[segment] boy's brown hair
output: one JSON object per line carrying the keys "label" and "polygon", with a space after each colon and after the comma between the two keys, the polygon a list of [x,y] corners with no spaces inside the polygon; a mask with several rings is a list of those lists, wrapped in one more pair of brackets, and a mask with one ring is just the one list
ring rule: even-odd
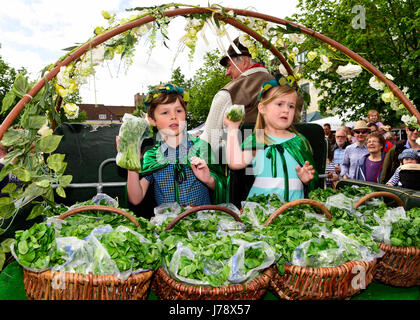
{"label": "boy's brown hair", "polygon": [[166,93],[162,92],[164,93],[160,93],[158,97],[152,99],[151,103],[150,101],[150,106],[147,107],[147,115],[151,117],[151,118],[155,120],[154,113],[158,105],[163,104],[169,104],[174,103],[178,99],[183,108],[184,108],[185,112],[187,112],[187,104],[184,100],[182,96],[179,94],[174,92],[170,93]]}

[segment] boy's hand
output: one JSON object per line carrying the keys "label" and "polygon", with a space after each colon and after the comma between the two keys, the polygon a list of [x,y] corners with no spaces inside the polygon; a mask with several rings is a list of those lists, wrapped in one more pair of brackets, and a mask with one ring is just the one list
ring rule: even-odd
{"label": "boy's hand", "polygon": [[242,120],[237,121],[235,122],[230,120],[227,115],[224,118],[224,124],[228,130],[231,129],[239,129],[240,126],[242,122]]}
{"label": "boy's hand", "polygon": [[205,160],[197,157],[192,157],[190,160],[192,170],[197,179],[207,185],[210,189],[214,190],[215,186],[215,182],[213,177],[210,174],[210,173],[209,169]]}
{"label": "boy's hand", "polygon": [[315,172],[312,165],[310,165],[308,161],[305,161],[305,163],[303,167],[296,166],[297,175],[304,184],[306,184],[313,179]]}

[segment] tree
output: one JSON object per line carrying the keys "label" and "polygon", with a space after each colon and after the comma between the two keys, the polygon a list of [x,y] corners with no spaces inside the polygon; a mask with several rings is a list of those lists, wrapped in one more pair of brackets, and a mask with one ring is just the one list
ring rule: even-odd
{"label": "tree", "polygon": [[[305,26],[325,35],[349,48],[367,60],[384,73],[388,73],[394,78],[393,82],[401,89],[405,88],[414,105],[420,105],[420,84],[418,80],[420,75],[420,50],[418,40],[418,34],[420,27],[420,7],[418,1],[410,0],[357,0],[339,0],[335,1],[321,0],[299,0],[298,7],[302,12],[293,16],[296,21]],[[319,107],[321,112],[336,110],[350,110],[355,113],[348,120],[365,119],[368,109],[375,109],[380,112],[386,123],[397,125],[400,121],[402,110],[396,111],[381,98],[382,91],[377,91],[369,86],[369,79],[373,76],[367,71],[362,72],[358,77],[349,80],[343,79],[335,72],[339,63],[344,64],[339,59],[348,58],[314,38],[309,37],[300,50],[309,52],[318,50],[319,54],[324,54],[331,57],[332,66],[326,71],[319,71],[321,63],[320,59],[307,60],[304,66],[303,76],[313,81],[315,87],[320,89]]]}
{"label": "tree", "polygon": [[[27,72],[25,68],[21,68],[17,71],[12,67],[11,67],[3,60],[1,56],[0,57],[0,102],[2,102],[6,95],[12,88],[15,79],[18,73],[22,73],[21,74],[26,76]],[[1,123],[4,119],[6,115],[4,114],[0,114],[0,121]],[[0,47],[1,49],[1,44]]]}
{"label": "tree", "polygon": [[192,79],[186,80],[179,68],[173,72],[171,81],[175,84],[183,88],[189,92],[190,96],[190,101],[188,104],[188,111],[187,115],[188,127],[192,129],[204,123],[207,117],[214,95],[231,80],[225,76],[225,70],[219,63],[221,56],[220,52],[216,50],[209,52],[207,52],[204,58],[204,64],[195,74]]}

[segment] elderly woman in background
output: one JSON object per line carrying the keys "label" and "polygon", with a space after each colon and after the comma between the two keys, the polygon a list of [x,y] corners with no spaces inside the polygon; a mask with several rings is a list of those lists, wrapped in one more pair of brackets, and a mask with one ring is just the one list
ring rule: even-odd
{"label": "elderly woman in background", "polygon": [[372,182],[379,183],[380,178],[385,155],[384,149],[385,145],[385,139],[381,134],[377,132],[373,132],[367,136],[366,141],[366,146],[369,153],[360,158],[357,164],[355,176],[356,180],[362,180]]}

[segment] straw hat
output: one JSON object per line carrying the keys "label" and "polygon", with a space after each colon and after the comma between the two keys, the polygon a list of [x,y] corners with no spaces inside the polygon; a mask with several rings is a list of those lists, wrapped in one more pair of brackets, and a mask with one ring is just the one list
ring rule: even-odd
{"label": "straw hat", "polygon": [[353,128],[353,130],[362,130],[367,129],[365,130],[370,130],[370,128],[369,128],[364,120],[360,120],[356,122]]}

